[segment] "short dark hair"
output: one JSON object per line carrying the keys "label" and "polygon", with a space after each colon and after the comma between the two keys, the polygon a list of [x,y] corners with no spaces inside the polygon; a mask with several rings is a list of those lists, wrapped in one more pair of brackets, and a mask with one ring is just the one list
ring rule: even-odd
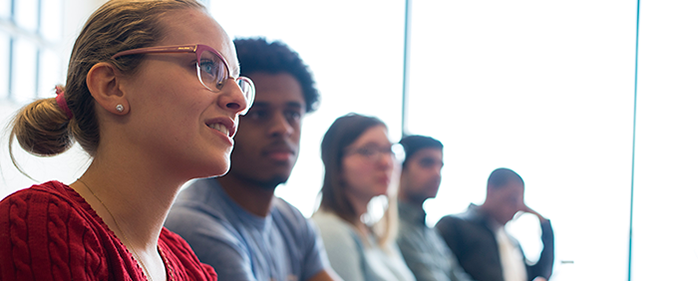
{"label": "short dark hair", "polygon": [[259,72],[274,74],[287,73],[294,77],[300,83],[306,104],[306,112],[309,113],[317,110],[319,99],[319,93],[315,86],[315,82],[312,74],[307,65],[303,62],[298,53],[289,48],[286,44],[280,41],[269,42],[263,37],[257,38],[237,38],[233,41],[235,46],[241,69],[241,75],[248,76],[252,73]]}
{"label": "short dark hair", "polygon": [[413,155],[418,151],[427,148],[434,148],[442,150],[444,145],[439,141],[431,137],[419,135],[411,135],[403,138],[398,142],[403,146],[405,158],[401,167],[406,168],[407,164]]}
{"label": "short dark hair", "polygon": [[524,184],[524,182],[521,176],[512,170],[507,168],[498,168],[493,171],[490,175],[487,182],[487,186],[491,188],[499,188],[504,186],[510,182],[515,181]]}

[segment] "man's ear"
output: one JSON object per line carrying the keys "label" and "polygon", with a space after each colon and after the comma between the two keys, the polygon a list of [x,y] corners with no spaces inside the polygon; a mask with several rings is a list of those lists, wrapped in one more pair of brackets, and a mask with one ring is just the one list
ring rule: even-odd
{"label": "man's ear", "polygon": [[105,62],[101,62],[94,65],[89,71],[86,78],[86,84],[91,94],[97,103],[108,112],[118,115],[124,115],[128,113],[130,108],[127,100],[124,94],[121,90],[119,83],[120,76],[117,75],[118,71],[113,65]]}

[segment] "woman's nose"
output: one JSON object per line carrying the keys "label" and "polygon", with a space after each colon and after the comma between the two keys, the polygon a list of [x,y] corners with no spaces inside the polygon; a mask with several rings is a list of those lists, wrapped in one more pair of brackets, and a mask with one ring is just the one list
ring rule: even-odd
{"label": "woman's nose", "polygon": [[383,168],[391,168],[393,167],[394,155],[391,153],[381,153],[378,160],[378,165]]}
{"label": "woman's nose", "polygon": [[254,90],[249,89],[245,92],[238,83],[236,78],[231,78],[226,82],[234,85],[225,85],[221,93],[219,100],[219,104],[222,108],[233,111],[234,115],[238,114],[242,115],[246,113],[252,103],[254,96]]}

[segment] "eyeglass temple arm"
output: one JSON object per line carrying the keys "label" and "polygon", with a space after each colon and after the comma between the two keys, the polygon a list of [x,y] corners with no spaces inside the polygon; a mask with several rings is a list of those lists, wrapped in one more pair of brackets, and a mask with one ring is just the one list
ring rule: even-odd
{"label": "eyeglass temple arm", "polygon": [[123,51],[116,54],[112,56],[112,59],[123,56],[136,54],[149,53],[165,53],[188,52],[196,52],[197,45],[188,45],[186,46],[173,46],[151,47],[141,48]]}

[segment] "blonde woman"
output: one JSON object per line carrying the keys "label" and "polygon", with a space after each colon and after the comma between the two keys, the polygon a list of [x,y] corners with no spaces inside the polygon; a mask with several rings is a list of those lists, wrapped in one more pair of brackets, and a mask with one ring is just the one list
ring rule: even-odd
{"label": "blonde woman", "polygon": [[398,249],[394,240],[397,221],[395,198],[390,197],[388,206],[380,222],[368,226],[363,219],[368,212],[368,206],[372,198],[383,195],[387,196],[394,166],[394,157],[391,143],[388,138],[386,125],[377,118],[354,114],[350,114],[339,118],[331,125],[322,142],[322,157],[325,168],[324,184],[321,191],[322,197],[319,209],[312,217],[319,227],[332,267],[345,281],[368,280],[389,280],[394,281],[415,280]]}
{"label": "blonde woman", "polygon": [[216,280],[212,267],[201,264],[185,241],[161,226],[180,187],[190,179],[220,175],[228,171],[238,119],[251,105],[254,95],[253,84],[240,76],[232,41],[197,0],[172,0],[136,1],[118,0],[107,2],[90,17],[76,41],[71,56],[65,88],[57,87],[57,97],[36,101],[21,109],[14,121],[11,134],[25,151],[42,156],[52,156],[66,151],[75,139],[93,159],[83,176],[71,185],[52,180],[17,192],[0,201],[0,280]]}

